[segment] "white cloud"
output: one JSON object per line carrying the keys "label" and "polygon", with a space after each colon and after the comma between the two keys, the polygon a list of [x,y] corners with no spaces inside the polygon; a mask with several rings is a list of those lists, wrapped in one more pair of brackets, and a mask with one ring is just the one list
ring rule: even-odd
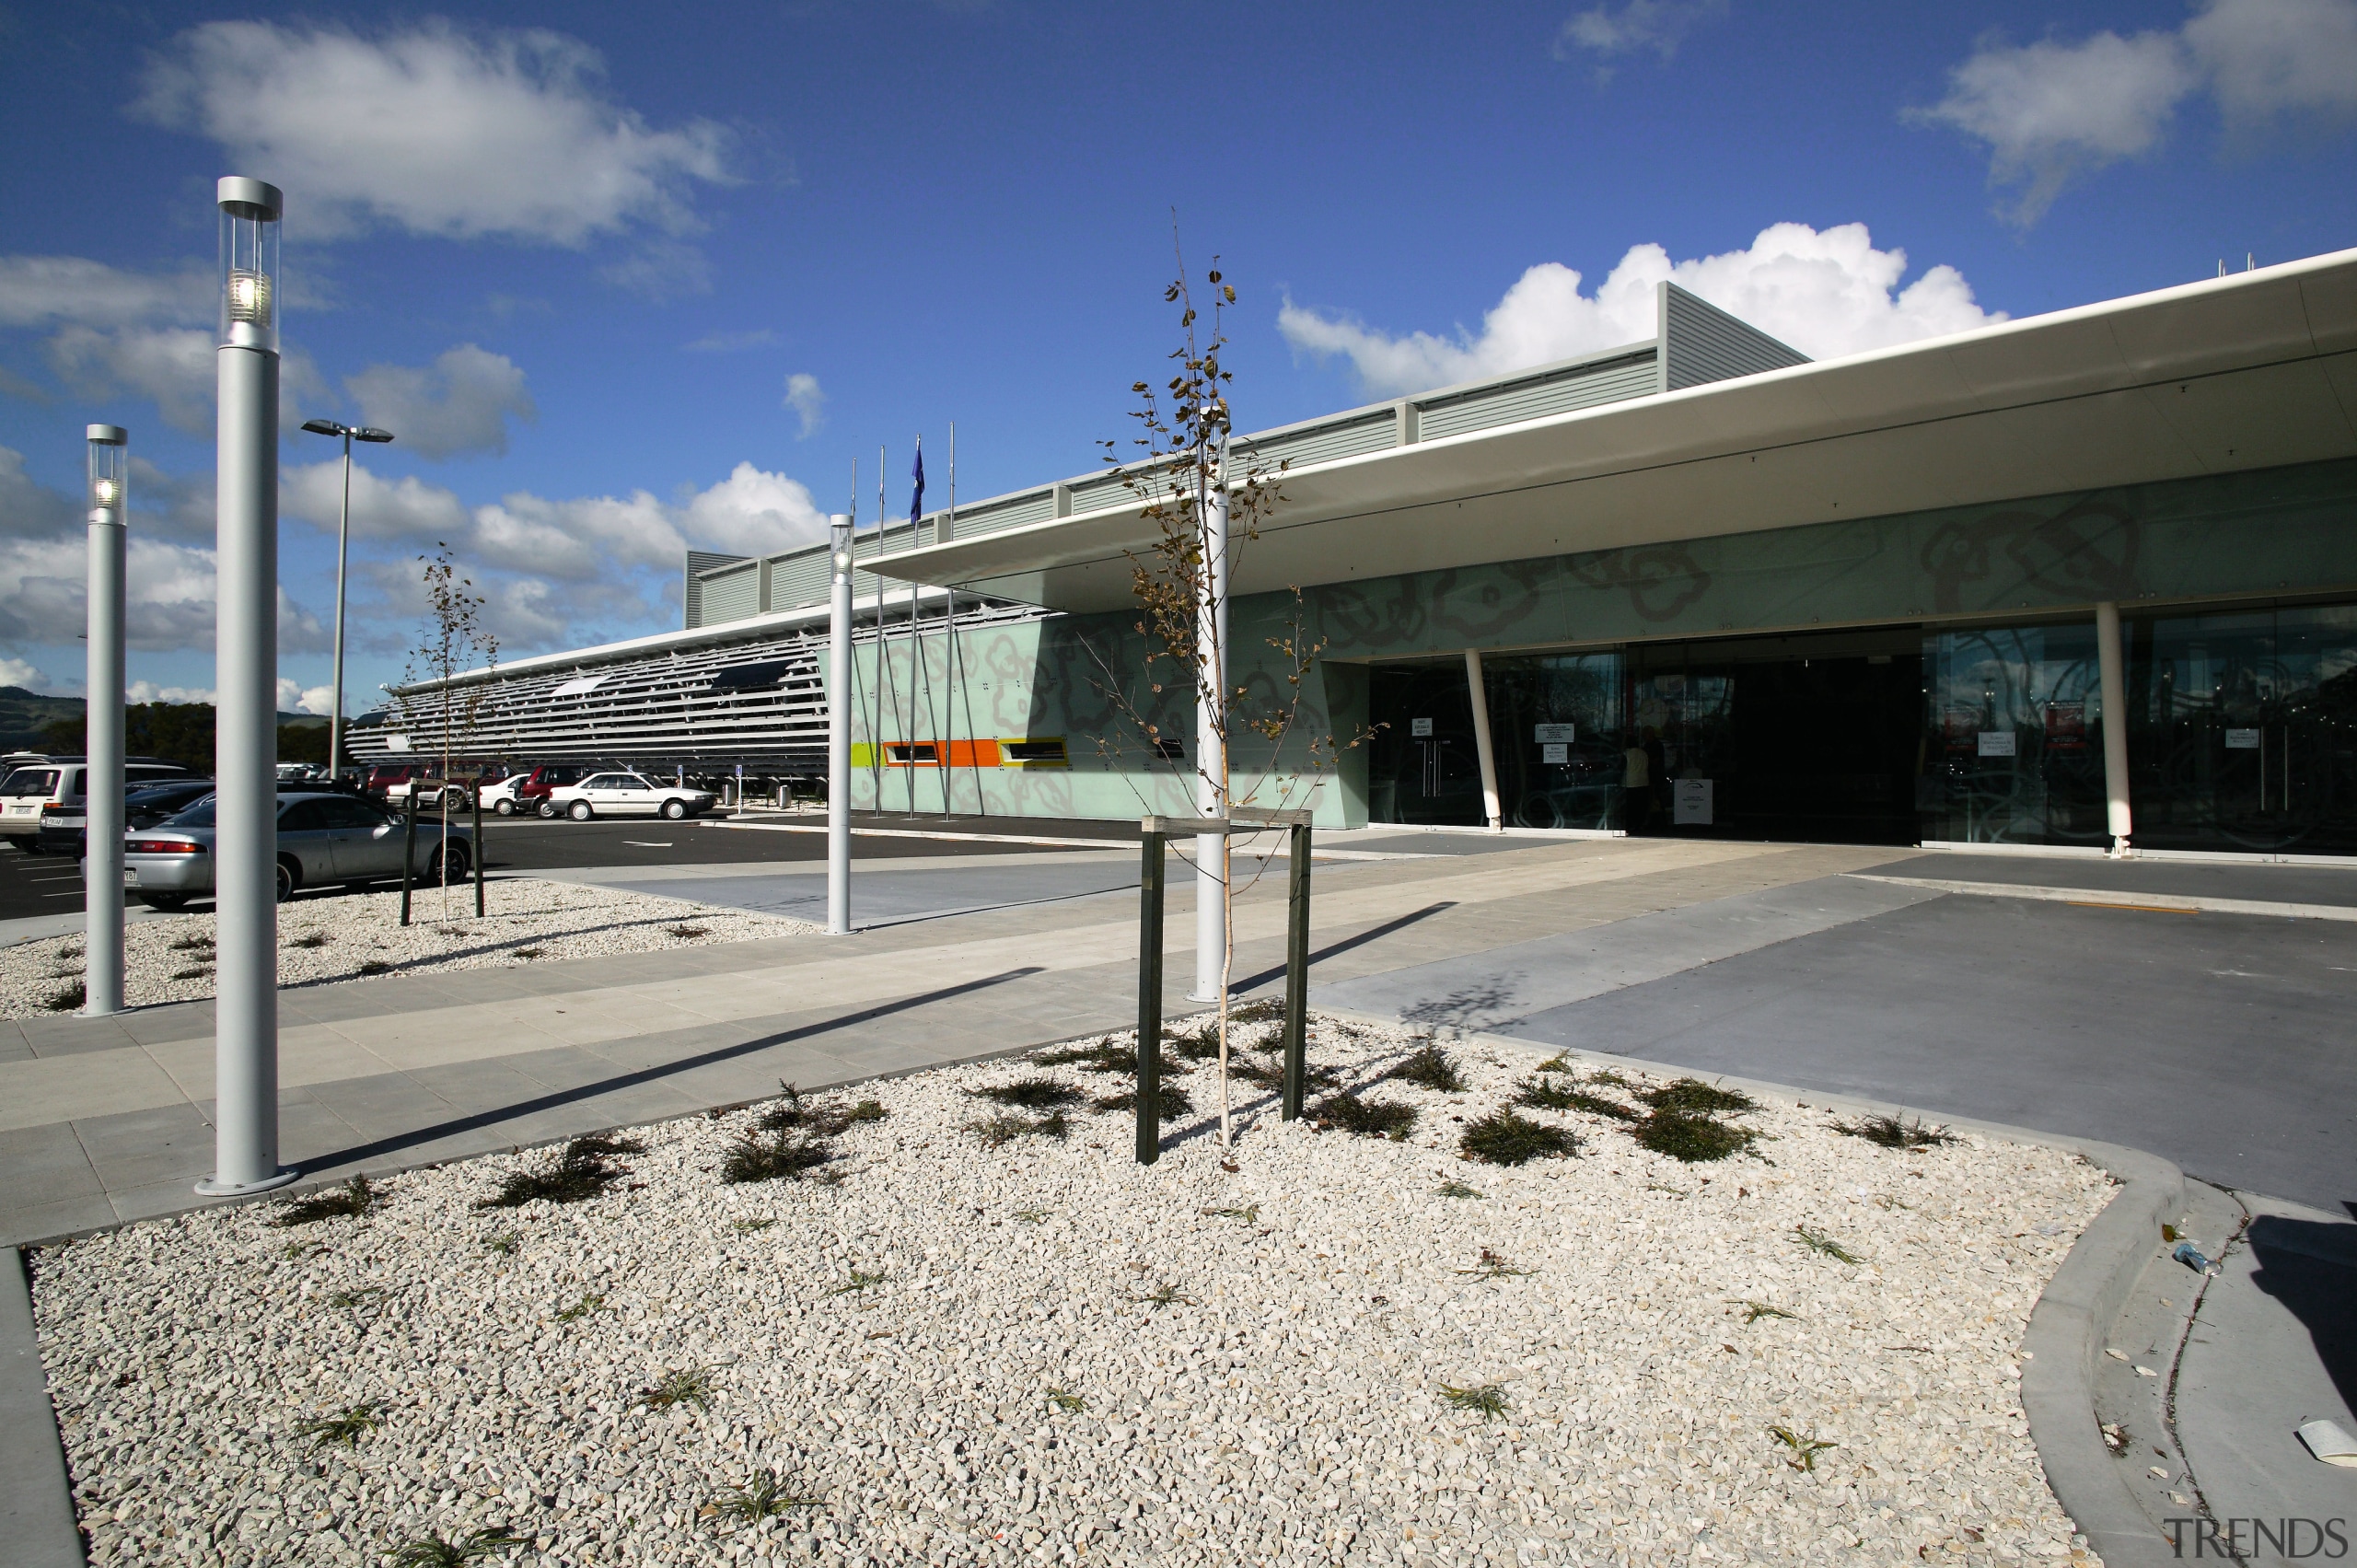
{"label": "white cloud", "polygon": [[[1729,0],[1627,0],[1617,8],[1604,4],[1573,14],[1561,26],[1553,48],[1557,59],[1569,59],[1575,49],[1608,59],[1648,49],[1666,63],[1685,39],[1700,23],[1726,16]],[[1599,78],[1608,78],[1609,70],[1598,70]]]}
{"label": "white cloud", "polygon": [[603,90],[600,57],[582,42],[547,30],[467,31],[439,20],[371,38],[330,26],[217,20],[185,31],[149,64],[137,112],[165,126],[199,133],[221,144],[242,167],[288,191],[289,216],[314,236],[382,226],[451,238],[499,238],[572,246],[642,226],[679,233],[696,226],[690,204],[695,185],[726,180],[725,130],[706,120],[658,130]]}
{"label": "white cloud", "polygon": [[281,676],[276,682],[276,706],[278,711],[287,713],[304,713],[322,716],[332,714],[332,688],[326,685],[304,689],[298,680]]}
{"label": "white cloud", "polygon": [[126,702],[134,704],[153,703],[181,704],[197,703],[211,704],[215,702],[216,694],[215,689],[171,686],[158,687],[146,679],[132,681],[126,689]]}
{"label": "white cloud", "polygon": [[193,435],[212,433],[216,378],[215,332],[200,329],[131,327],[104,330],[76,324],[65,327],[50,339],[45,348],[52,367],[81,397],[99,401],[128,393],[152,399],[168,425]]}
{"label": "white cloud", "polygon": [[525,373],[509,359],[467,343],[444,351],[429,368],[377,364],[344,379],[344,387],[360,407],[363,423],[390,430],[404,446],[434,459],[478,450],[505,454],[508,440],[507,417],[536,419],[538,411],[525,385]]}
{"label": "white cloud", "polygon": [[82,508],[73,497],[39,482],[26,472],[23,453],[0,446],[0,539],[51,539],[64,534],[69,529],[87,527]]}
{"label": "white cloud", "polygon": [[10,656],[0,656],[0,686],[13,687],[31,691],[46,691],[50,685],[49,678],[41,670],[27,661]]}
{"label": "white cloud", "polygon": [[1285,302],[1278,327],[1298,353],[1348,357],[1370,395],[1399,394],[1485,377],[1652,337],[1655,331],[1655,285],[1670,280],[1815,358],[1826,358],[1969,329],[2004,318],[1980,308],[1966,280],[1952,266],[1934,266],[1900,288],[1908,265],[1904,250],[1876,250],[1863,223],[1818,229],[1787,222],[1766,228],[1744,250],[1673,263],[1658,244],[1632,246],[1592,294],[1583,294],[1581,273],[1552,261],[1530,267],[1484,317],[1480,332],[1388,334],[1346,317],[1325,314]]}
{"label": "white cloud", "polygon": [[2098,33],[2074,43],[2049,40],[2016,47],[1991,34],[1950,75],[1949,90],[1941,102],[1907,113],[1916,122],[1946,125],[1989,146],[1992,186],[2019,188],[2019,196],[2000,214],[2023,227],[2037,222],[2071,181],[2159,146],[2182,102],[2207,87],[2229,127],[2248,134],[2280,117],[2345,118],[2357,113],[2357,0],[2207,0],[2177,32]]}
{"label": "white cloud", "polygon": [[76,256],[0,256],[0,327],[45,327],[72,323],[112,326],[134,322],[185,322],[204,320],[215,310],[218,284],[213,269],[192,263],[172,273],[137,273]]}
{"label": "white cloud", "polygon": [[216,536],[217,480],[210,470],[181,475],[168,474],[135,453],[130,458],[128,488],[132,527],[135,532],[154,537],[210,542]]}
{"label": "white cloud", "polygon": [[795,373],[787,377],[783,405],[795,413],[799,420],[800,427],[797,438],[807,438],[821,423],[826,398],[816,377],[806,373]]}

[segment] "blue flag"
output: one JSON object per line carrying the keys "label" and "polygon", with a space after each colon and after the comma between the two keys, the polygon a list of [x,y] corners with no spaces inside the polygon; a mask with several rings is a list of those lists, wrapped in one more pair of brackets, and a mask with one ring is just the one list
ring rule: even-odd
{"label": "blue flag", "polygon": [[909,517],[912,524],[918,521],[922,516],[925,482],[920,437],[912,468],[912,478],[913,487]]}

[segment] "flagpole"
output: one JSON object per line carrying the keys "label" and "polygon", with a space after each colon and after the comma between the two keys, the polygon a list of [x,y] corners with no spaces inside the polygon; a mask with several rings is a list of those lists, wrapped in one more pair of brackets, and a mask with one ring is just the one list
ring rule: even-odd
{"label": "flagpole", "polygon": [[[864,715],[866,710],[864,692],[865,685],[858,669],[855,649],[855,612],[848,617],[853,625],[854,635],[847,639],[847,656],[851,664],[849,679],[839,693],[850,702],[853,715]],[[847,514],[853,525],[847,546],[853,552],[852,584],[855,587],[856,556],[856,517],[858,506],[857,462],[855,455],[852,460],[850,508]],[[845,810],[848,812],[851,773],[847,757],[843,783],[846,795]],[[875,738],[871,732],[869,744],[873,757]],[[853,602],[855,610],[855,597]]]}
{"label": "flagpole", "polygon": [[[947,727],[954,730],[956,708],[963,701],[969,733],[969,763],[977,795],[977,816],[986,815],[979,767],[978,738],[972,718],[970,690],[964,679],[962,655],[957,633],[957,610],[954,586],[946,586],[950,684]],[[954,542],[956,519],[956,432],[954,421],[950,424],[950,450],[948,478],[948,506],[946,527],[937,532],[937,542]],[[949,775],[945,773],[945,800],[949,793]]]}
{"label": "flagpole", "polygon": [[[885,579],[880,570],[872,570],[876,585],[876,643],[879,675],[875,690],[875,722],[871,770],[874,791],[873,809],[880,813],[883,808],[881,782],[887,753],[883,725],[888,709],[887,689],[892,689],[888,661],[888,626],[885,617]],[[879,568],[885,550],[886,504],[884,474],[888,449],[879,443],[878,511],[875,550],[876,566]]]}
{"label": "flagpole", "polygon": [[[910,691],[907,696],[907,723],[904,735],[909,746],[908,768],[906,776],[907,819],[915,819],[915,782],[918,772],[917,696],[921,675],[922,655],[918,621],[922,595],[916,583],[911,578],[908,648],[910,656]],[[913,552],[920,544],[919,509],[921,505],[922,447],[920,435],[915,441],[916,455],[911,464],[912,493],[909,526],[911,533],[910,549]]]}

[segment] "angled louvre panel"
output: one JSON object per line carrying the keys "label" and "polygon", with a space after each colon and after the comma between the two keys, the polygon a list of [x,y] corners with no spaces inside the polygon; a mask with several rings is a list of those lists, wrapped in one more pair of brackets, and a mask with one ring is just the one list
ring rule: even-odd
{"label": "angled louvre panel", "polygon": [[1237,479],[1256,468],[1273,474],[1281,462],[1294,469],[1392,447],[1397,444],[1397,415],[1387,407],[1349,418],[1261,436],[1240,439],[1231,446],[1228,472]]}
{"label": "angled louvre panel", "polygon": [[824,602],[829,592],[830,576],[828,545],[823,544],[772,557],[772,610],[780,611]]}
{"label": "angled louvre panel", "polygon": [[1652,394],[1656,390],[1655,350],[1649,346],[1631,354],[1478,388],[1417,403],[1420,439],[1425,440],[1526,421]]}
{"label": "angled louvre panel", "polygon": [[702,575],[700,581],[701,623],[714,624],[760,614],[758,562],[747,561],[740,564]]}
{"label": "angled louvre panel", "polygon": [[1675,285],[1665,284],[1662,308],[1666,372],[1665,389],[1672,390],[1808,363],[1807,356]]}
{"label": "angled louvre panel", "polygon": [[1143,508],[1145,503],[1124,483],[1120,474],[1109,472],[1071,484],[1071,513],[1074,516],[1133,505]]}
{"label": "angled louvre panel", "polygon": [[1052,490],[1045,488],[1037,491],[988,500],[958,509],[954,528],[957,538],[969,538],[1049,520],[1054,514]]}

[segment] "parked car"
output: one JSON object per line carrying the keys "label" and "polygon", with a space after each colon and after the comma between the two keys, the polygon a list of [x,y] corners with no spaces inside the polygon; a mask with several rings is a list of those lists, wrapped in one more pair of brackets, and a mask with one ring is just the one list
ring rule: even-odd
{"label": "parked car", "polygon": [[387,798],[389,791],[396,784],[405,784],[425,772],[424,763],[380,763],[369,767],[365,774],[364,792],[381,800]]}
{"label": "parked car", "polygon": [[718,800],[713,792],[655,782],[634,772],[609,771],[597,772],[579,783],[554,788],[549,798],[548,815],[563,814],[585,822],[596,816],[656,816],[678,820],[710,809]]}
{"label": "parked car", "polygon": [[[213,793],[212,780],[176,780],[159,785],[151,777],[126,780],[123,823],[126,828],[156,822],[184,809]],[[87,801],[66,803],[68,810],[46,815],[31,846],[37,853],[80,860],[87,854]]]}
{"label": "parked car", "polygon": [[[278,802],[277,898],[284,903],[300,888],[339,883],[354,887],[401,877],[406,835],[402,819],[380,805],[351,795],[282,793]],[[157,826],[125,833],[123,885],[151,908],[171,912],[214,891],[215,803],[210,796]],[[437,825],[433,833],[419,832],[412,870],[424,883],[438,883],[444,872],[444,830]],[[472,845],[464,828],[448,829],[448,873],[453,883],[466,877],[471,865]]]}
{"label": "parked car", "polygon": [[544,816],[555,816],[554,810],[545,808],[552,789],[578,783],[595,770],[588,764],[548,764],[519,769],[482,791],[482,805],[501,816],[537,812]]}
{"label": "parked car", "polygon": [[467,810],[471,803],[470,789],[501,780],[507,772],[503,764],[453,760],[448,779],[444,778],[438,758],[424,764],[408,779],[390,782],[383,792],[387,805],[405,809],[411,792],[416,792],[421,813],[440,810],[447,794],[448,806],[454,813]]}
{"label": "parked car", "polygon": [[183,811],[214,793],[215,782],[209,779],[176,780],[167,784],[141,785],[126,795],[125,823],[126,830],[152,827]]}
{"label": "parked car", "polygon": [[[0,783],[0,836],[15,842],[29,854],[43,854],[42,829],[53,821],[60,834],[52,840],[64,847],[77,842],[85,822],[87,758],[75,756],[52,758],[12,769]],[[185,776],[190,771],[180,764],[151,758],[125,759],[125,782],[155,782]]]}

